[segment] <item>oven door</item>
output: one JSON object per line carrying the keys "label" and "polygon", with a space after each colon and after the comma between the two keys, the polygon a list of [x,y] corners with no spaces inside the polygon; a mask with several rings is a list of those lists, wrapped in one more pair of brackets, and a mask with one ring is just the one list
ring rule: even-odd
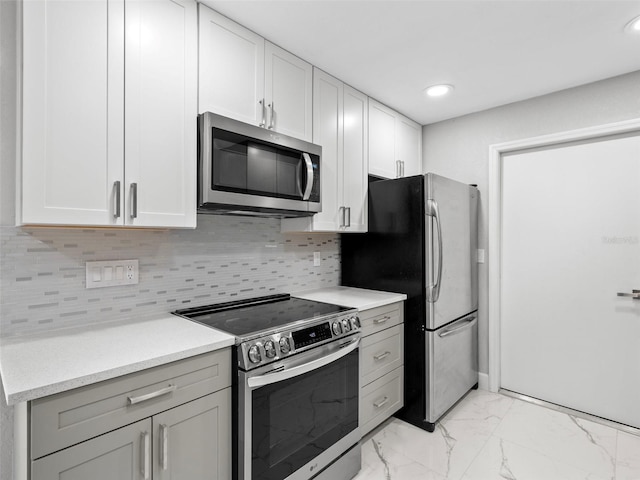
{"label": "oven door", "polygon": [[310,479],[334,461],[360,440],[358,425],[358,404],[359,384],[358,359],[359,335],[355,335],[345,342],[334,342],[250,372],[239,372],[239,419],[237,468],[239,480],[293,480]]}

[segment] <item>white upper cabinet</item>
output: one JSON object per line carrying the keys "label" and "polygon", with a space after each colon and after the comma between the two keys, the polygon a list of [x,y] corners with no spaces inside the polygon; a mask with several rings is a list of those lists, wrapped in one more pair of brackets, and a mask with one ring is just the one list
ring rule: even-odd
{"label": "white upper cabinet", "polygon": [[209,111],[247,123],[264,126],[266,122],[266,104],[263,109],[264,96],[264,76],[265,40],[258,35],[199,3],[199,113],[203,113]]}
{"label": "white upper cabinet", "polygon": [[369,103],[369,174],[384,178],[395,178],[413,175],[422,173],[421,162],[421,129],[420,125],[389,108],[370,98]]}
{"label": "white upper cabinet", "polygon": [[125,2],[126,17],[125,110],[125,224],[131,226],[196,227],[197,83],[197,10],[194,0],[136,0]]}
{"label": "white upper cabinet", "polygon": [[97,0],[89,2],[38,1],[23,3],[23,69],[22,224],[165,227],[195,227],[195,177],[197,94],[197,24],[196,5],[193,0]]}
{"label": "white upper cabinet", "polygon": [[313,133],[312,129],[313,69],[312,65],[306,62],[273,44],[266,42],[265,47],[265,101],[267,108],[267,127],[280,133],[312,142]]}
{"label": "white upper cabinet", "polygon": [[321,191],[322,211],[314,216],[282,220],[282,231],[291,231],[364,232],[367,228],[367,210],[366,206],[367,178],[367,97],[333,77],[318,69],[314,69],[313,106],[313,142],[322,146],[321,173]]}
{"label": "white upper cabinet", "polygon": [[121,195],[124,167],[122,155],[124,144],[124,2],[95,1],[89,2],[23,2],[23,71],[22,222],[40,224],[114,225],[123,220],[114,217],[115,212],[121,209]]}
{"label": "white upper cabinet", "polygon": [[199,112],[212,112],[308,141],[312,141],[312,100],[313,68],[310,64],[269,42],[260,36],[203,5],[199,4]]}

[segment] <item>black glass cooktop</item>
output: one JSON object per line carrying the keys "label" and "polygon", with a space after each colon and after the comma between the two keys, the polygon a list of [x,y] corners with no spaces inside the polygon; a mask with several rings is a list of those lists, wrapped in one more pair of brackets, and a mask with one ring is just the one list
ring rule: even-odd
{"label": "black glass cooktop", "polygon": [[352,309],[336,305],[291,297],[285,294],[218,304],[175,311],[174,313],[183,316],[241,338],[248,335],[271,330],[302,320],[312,320],[328,315],[344,312]]}

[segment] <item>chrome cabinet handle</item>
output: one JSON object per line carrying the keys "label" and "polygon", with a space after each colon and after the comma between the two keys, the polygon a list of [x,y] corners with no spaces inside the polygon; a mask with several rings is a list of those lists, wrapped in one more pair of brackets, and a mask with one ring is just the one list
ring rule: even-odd
{"label": "chrome cabinet handle", "polygon": [[391,354],[391,352],[387,351],[384,352],[379,354],[378,354],[373,357],[376,361],[379,361],[385,358]]}
{"label": "chrome cabinet handle", "polygon": [[443,252],[442,231],[438,205],[436,201],[429,199],[426,205],[427,208],[426,215],[433,216],[435,221],[438,232],[438,263],[437,278],[433,285],[429,285],[427,293],[429,302],[433,303],[437,301],[439,296],[442,277],[443,257]]}
{"label": "chrome cabinet handle", "polygon": [[385,317],[374,319],[373,323],[376,324],[382,324],[387,322],[392,317],[386,316]]}
{"label": "chrome cabinet handle", "polygon": [[347,218],[346,227],[350,227],[351,226],[350,215],[350,207],[345,207],[345,209],[347,213]]}
{"label": "chrome cabinet handle", "polygon": [[141,454],[141,473],[144,480],[150,480],[150,437],[148,431],[141,434],[140,442]]}
{"label": "chrome cabinet handle", "polygon": [[340,206],[339,209],[340,224],[339,226],[340,228],[345,227],[345,212],[346,208],[344,206]]}
{"label": "chrome cabinet handle", "polygon": [[113,186],[114,200],[114,218],[119,218],[121,215],[121,181],[115,181]]}
{"label": "chrome cabinet handle", "polygon": [[260,124],[258,125],[263,128],[264,128],[266,124],[266,109],[264,99],[262,99],[258,102],[261,106],[262,115]]}
{"label": "chrome cabinet handle", "polygon": [[159,431],[160,449],[159,447],[160,457],[160,463],[162,470],[168,470],[168,446],[169,440],[168,433],[169,435],[169,430],[168,426],[164,424],[160,424]]}
{"label": "chrome cabinet handle", "polygon": [[389,397],[386,396],[376,402],[374,402],[373,406],[376,408],[380,408],[389,402]]}
{"label": "chrome cabinet handle", "polygon": [[476,316],[474,315],[469,317],[468,317],[459,322],[454,323],[453,325],[445,329],[437,335],[442,338],[458,333],[474,324],[476,320]]}
{"label": "chrome cabinet handle", "polygon": [[401,176],[401,162],[400,160],[396,160],[396,178],[400,178]]}
{"label": "chrome cabinet handle", "polygon": [[138,218],[137,217],[138,212],[137,199],[137,183],[131,183],[130,187],[131,197],[131,211],[130,215],[132,219]]}
{"label": "chrome cabinet handle", "polygon": [[310,196],[312,189],[314,181],[314,175],[313,166],[311,158],[309,154],[303,151],[302,155],[306,165],[307,177],[307,182],[303,196],[302,200],[308,200]]}
{"label": "chrome cabinet handle", "polygon": [[274,121],[275,114],[273,102],[268,105],[268,106],[270,110],[270,119],[268,129],[273,130],[274,128]]}
{"label": "chrome cabinet handle", "polygon": [[168,386],[157,391],[135,397],[128,396],[128,401],[129,405],[134,405],[140,403],[174,392],[177,388],[177,385],[169,384]]}

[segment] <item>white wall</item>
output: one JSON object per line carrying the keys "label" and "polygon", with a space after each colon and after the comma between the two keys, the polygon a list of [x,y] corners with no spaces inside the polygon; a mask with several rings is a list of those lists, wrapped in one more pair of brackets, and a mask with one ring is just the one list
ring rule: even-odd
{"label": "white wall", "polygon": [[[423,169],[468,183],[477,184],[481,193],[479,232],[479,248],[486,249],[488,244],[487,224],[488,212],[488,179],[489,145],[630,119],[640,118],[640,70],[629,74],[477,113],[429,125],[423,127]],[[480,372],[488,373],[488,263],[479,268],[480,295],[479,300],[479,336]]]}
{"label": "white wall", "polygon": [[[0,0],[0,175],[0,226],[13,224],[15,207],[14,197],[15,193],[16,112],[17,104],[17,89],[16,84],[17,62],[16,48],[17,2],[13,0]],[[4,393],[0,384],[0,480],[13,480],[12,462],[13,452],[13,409],[7,407],[4,400]],[[0,259],[0,270],[4,267]]]}

